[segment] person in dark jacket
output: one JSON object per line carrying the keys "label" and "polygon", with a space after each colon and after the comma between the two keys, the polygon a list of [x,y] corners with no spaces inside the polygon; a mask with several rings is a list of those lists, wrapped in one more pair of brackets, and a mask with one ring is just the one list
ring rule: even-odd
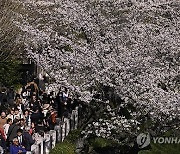
{"label": "person in dark jacket", "polygon": [[18,140],[19,141],[19,145],[23,146],[23,142],[24,144],[23,140],[23,136],[22,133],[23,135],[23,130],[22,129],[18,129],[17,132],[17,136],[16,137]]}
{"label": "person in dark jacket", "polygon": [[38,108],[33,109],[34,112],[32,113],[31,118],[31,122],[37,123],[38,121],[42,121],[43,119],[42,114],[40,113]]}
{"label": "person in dark jacket", "polygon": [[20,127],[19,124],[19,120],[18,119],[14,119],[13,123],[9,128],[8,132],[7,139],[11,144],[13,140],[17,135],[17,131]]}
{"label": "person in dark jacket", "polygon": [[26,150],[27,151],[31,151],[31,146],[35,143],[35,139],[34,141],[33,139],[29,132],[30,132],[30,127],[25,127],[25,130],[22,136],[23,136],[23,141],[22,146],[24,146]]}
{"label": "person in dark jacket", "polygon": [[63,107],[63,93],[61,91],[61,89],[60,89],[56,97],[56,101],[55,99],[57,105],[58,113],[58,117],[62,117],[64,105]]}
{"label": "person in dark jacket", "polygon": [[10,106],[12,106],[14,102],[15,92],[12,86],[8,91],[7,94],[8,102]]}
{"label": "person in dark jacket", "polygon": [[7,102],[7,97],[6,88],[2,88],[2,89],[0,97],[1,106],[5,105],[5,102]]}

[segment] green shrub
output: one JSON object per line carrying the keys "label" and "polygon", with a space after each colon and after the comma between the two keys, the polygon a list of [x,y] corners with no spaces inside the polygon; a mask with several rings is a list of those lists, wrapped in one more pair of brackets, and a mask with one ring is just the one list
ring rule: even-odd
{"label": "green shrub", "polygon": [[19,66],[20,62],[17,60],[12,59],[4,62],[0,62],[0,84],[2,84],[4,86],[12,86],[14,85],[17,89],[20,82],[21,77],[21,73],[19,72],[20,64]]}
{"label": "green shrub", "polygon": [[65,140],[65,141],[73,143],[75,143],[79,136],[80,136],[81,130],[77,129],[78,130],[74,130],[69,133]]}
{"label": "green shrub", "polygon": [[75,154],[75,145],[72,143],[65,141],[64,142],[57,144],[55,148],[50,151],[50,154]]}
{"label": "green shrub", "polygon": [[99,148],[112,147],[116,145],[117,143],[111,140],[106,139],[99,137],[94,137],[96,138],[92,138],[89,140],[89,144],[94,148]]}
{"label": "green shrub", "polygon": [[95,148],[103,148],[111,145],[112,144],[111,141],[108,140],[103,138],[95,138],[93,142],[92,141],[92,146]]}

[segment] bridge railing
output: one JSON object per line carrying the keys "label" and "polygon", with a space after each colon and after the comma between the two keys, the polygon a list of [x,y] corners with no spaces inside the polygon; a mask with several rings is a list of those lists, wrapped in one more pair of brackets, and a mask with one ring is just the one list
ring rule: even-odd
{"label": "bridge railing", "polygon": [[63,142],[65,138],[69,133],[72,130],[77,129],[78,125],[78,108],[77,106],[75,110],[72,110],[71,116],[68,118],[63,118],[63,122],[60,118],[55,119],[57,120],[57,124],[54,129],[55,130],[51,130],[44,135],[44,139],[43,137],[37,137],[36,139],[36,143],[31,146],[31,151],[28,151],[27,154],[49,154],[50,150],[54,148],[56,144],[56,143]]}

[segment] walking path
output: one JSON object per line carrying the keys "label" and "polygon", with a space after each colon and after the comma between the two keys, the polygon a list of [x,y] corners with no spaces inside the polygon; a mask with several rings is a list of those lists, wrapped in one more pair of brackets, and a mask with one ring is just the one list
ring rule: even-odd
{"label": "walking path", "polygon": [[78,102],[76,99],[70,98],[68,93],[68,89],[62,88],[58,91],[46,93],[44,90],[42,90],[38,83],[38,80],[34,80],[31,82],[27,83],[27,85],[22,88],[19,94],[14,92],[13,88],[9,89],[11,90],[5,89],[0,92],[0,101],[2,109],[0,119],[0,137],[4,142],[0,143],[1,151],[5,153],[9,151],[11,152],[16,150],[21,151],[23,150],[33,154],[49,153],[50,149],[54,148],[57,142],[62,142],[71,130],[77,129],[78,121]]}

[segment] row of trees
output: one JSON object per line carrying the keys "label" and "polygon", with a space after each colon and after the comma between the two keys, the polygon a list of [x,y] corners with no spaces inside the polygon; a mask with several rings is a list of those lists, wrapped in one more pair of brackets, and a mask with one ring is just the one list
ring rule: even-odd
{"label": "row of trees", "polygon": [[1,1],[0,2],[0,82],[1,86],[11,86],[19,84],[20,78],[19,70],[19,66],[20,62],[19,59],[21,56],[23,49],[23,44],[20,40],[20,34],[23,32],[13,23],[16,19],[18,10],[20,9],[20,4],[10,0],[3,0]]}

